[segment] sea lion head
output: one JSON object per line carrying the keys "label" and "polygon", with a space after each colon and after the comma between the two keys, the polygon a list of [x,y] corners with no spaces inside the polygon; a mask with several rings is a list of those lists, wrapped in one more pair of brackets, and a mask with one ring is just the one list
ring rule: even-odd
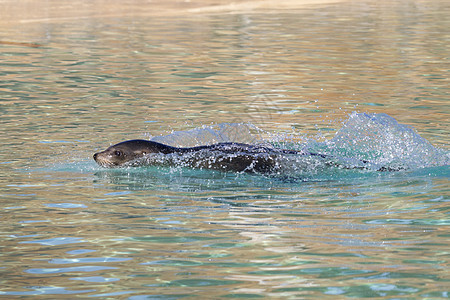
{"label": "sea lion head", "polygon": [[129,140],[111,146],[105,150],[101,152],[95,153],[93,156],[94,159],[100,166],[113,168],[114,167],[125,166],[143,157],[148,154],[153,153],[170,153],[170,147],[162,144],[150,141],[144,140]]}

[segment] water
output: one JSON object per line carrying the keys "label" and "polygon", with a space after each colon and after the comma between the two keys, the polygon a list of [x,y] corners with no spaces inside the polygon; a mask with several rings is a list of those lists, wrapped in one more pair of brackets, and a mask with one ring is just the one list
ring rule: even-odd
{"label": "water", "polygon": [[[263,7],[254,10],[234,9],[185,11],[194,4],[155,3],[159,10],[143,5],[124,9],[118,5],[70,4],[36,7],[5,3],[0,15],[2,30],[0,49],[1,141],[4,146],[0,154],[1,236],[0,297],[67,298],[79,297],[133,299],[223,298],[448,298],[448,204],[449,198],[448,83],[449,3],[437,1],[368,1],[317,6]],[[295,149],[306,147],[340,157],[347,163],[369,158],[374,166],[366,170],[326,169],[291,170],[298,176],[267,176],[160,167],[104,169],[96,165],[91,155],[111,144],[132,138],[149,138],[183,147],[223,141],[260,142]],[[397,172],[376,172],[381,165],[402,165],[407,169]]]}

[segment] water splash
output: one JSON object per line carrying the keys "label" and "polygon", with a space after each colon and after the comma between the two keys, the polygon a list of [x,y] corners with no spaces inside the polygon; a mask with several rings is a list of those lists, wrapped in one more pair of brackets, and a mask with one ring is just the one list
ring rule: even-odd
{"label": "water splash", "polygon": [[407,169],[414,169],[428,167],[448,165],[450,161],[449,152],[435,147],[430,143],[419,135],[410,127],[406,125],[400,124],[393,118],[384,113],[376,114],[358,113],[354,112],[349,117],[342,127],[331,140],[323,143],[322,148],[326,154],[345,159],[350,159],[369,162],[368,166],[374,169],[379,169],[383,167],[387,167]]}
{"label": "water splash", "polygon": [[261,142],[259,135],[262,131],[254,125],[245,123],[224,123],[210,126],[204,126],[190,130],[184,131],[176,131],[168,135],[154,137],[150,140],[157,142],[178,147],[189,147],[214,144],[224,142],[233,142],[251,144],[256,144]]}
{"label": "water splash", "polygon": [[[406,170],[449,165],[450,160],[449,152],[435,147],[419,135],[410,127],[399,123],[393,118],[384,113],[378,114],[357,113],[353,112],[343,126],[332,139],[324,142],[318,142],[313,139],[306,139],[302,136],[303,143],[280,142],[278,138],[273,144],[278,146],[283,145],[290,149],[300,150],[321,155],[278,155],[273,173],[280,175],[294,175],[316,174],[332,169],[360,169],[377,171],[382,170]],[[251,124],[240,124],[226,123],[213,126],[206,126],[186,131],[178,131],[165,136],[155,137],[151,140],[177,146],[192,146],[213,144],[223,142],[235,142],[264,145],[270,145],[269,141],[261,139],[262,130]],[[198,156],[191,155],[155,156],[146,159],[148,164],[165,165],[184,167],[203,167],[208,169],[208,165],[219,163],[226,158],[208,152]],[[227,154],[230,158],[237,154]]]}

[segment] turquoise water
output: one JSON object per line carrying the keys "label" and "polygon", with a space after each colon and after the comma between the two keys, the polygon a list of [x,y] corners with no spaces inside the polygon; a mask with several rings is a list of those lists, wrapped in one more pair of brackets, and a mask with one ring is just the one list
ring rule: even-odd
{"label": "turquoise water", "polygon": [[[0,101],[3,149],[0,153],[1,238],[0,297],[69,299],[80,297],[125,299],[234,298],[377,298],[381,299],[448,298],[449,201],[448,80],[449,5],[444,1],[372,2],[368,1],[289,10],[261,10],[195,15],[90,15],[81,22],[75,18],[37,19],[4,27],[0,45]],[[227,141],[270,144],[275,147],[312,150],[335,157],[341,164],[358,166],[361,160],[371,161],[366,169],[342,169],[291,158],[283,162],[283,172],[270,176],[197,170],[181,166],[104,169],[94,163],[92,154],[114,143],[133,138],[147,138],[177,146],[190,146]],[[399,172],[379,172],[384,166],[401,167]]]}

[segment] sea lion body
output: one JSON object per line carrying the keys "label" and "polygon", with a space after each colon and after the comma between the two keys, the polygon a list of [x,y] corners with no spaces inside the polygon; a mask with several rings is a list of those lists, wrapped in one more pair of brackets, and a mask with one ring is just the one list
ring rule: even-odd
{"label": "sea lion body", "polygon": [[104,167],[120,167],[146,165],[158,165],[171,166],[178,165],[196,168],[238,172],[259,173],[270,173],[275,171],[277,163],[276,159],[278,155],[301,154],[304,152],[292,150],[277,149],[261,146],[238,143],[221,143],[205,146],[181,148],[166,145],[161,143],[145,140],[129,140],[109,147],[104,151],[93,154],[94,160],[100,165]]}
{"label": "sea lion body", "polygon": [[327,167],[334,167],[344,169],[364,169],[380,171],[397,171],[404,170],[404,166],[379,166],[365,160],[354,160],[349,165],[336,157],[324,154],[284,149],[279,149],[258,145],[252,145],[240,143],[220,143],[206,146],[188,147],[175,147],[152,141],[136,139],[122,142],[114,145],[101,152],[95,153],[93,158],[99,165],[108,168],[150,165],[161,166],[177,166],[225,171],[265,174],[272,174],[283,173],[286,168],[292,167],[296,170],[309,170]]}

